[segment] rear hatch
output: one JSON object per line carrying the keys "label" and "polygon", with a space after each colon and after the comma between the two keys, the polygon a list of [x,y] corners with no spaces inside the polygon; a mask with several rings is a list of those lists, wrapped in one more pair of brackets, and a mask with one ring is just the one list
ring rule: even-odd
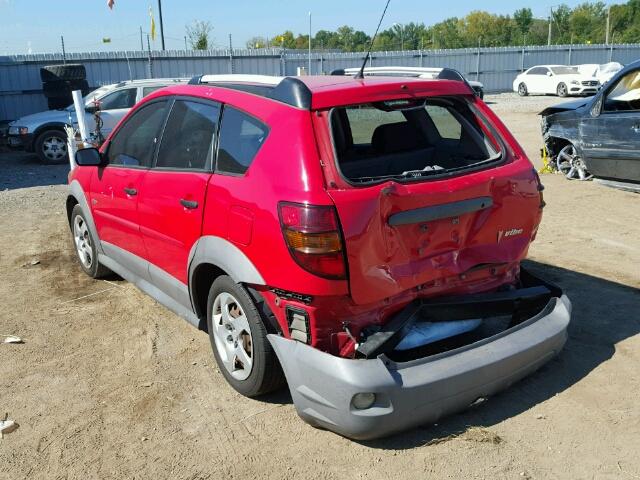
{"label": "rear hatch", "polygon": [[324,113],[330,130],[334,162],[330,169],[325,166],[329,194],[336,205],[343,231],[347,257],[351,295],[357,305],[377,302],[412,289],[423,290],[422,294],[447,291],[448,286],[459,291],[480,291],[515,280],[519,261],[524,257],[540,222],[541,200],[537,176],[517,145],[508,146],[500,132],[504,127],[488,120],[486,107],[478,108],[470,96],[456,96],[384,101],[336,108]]}

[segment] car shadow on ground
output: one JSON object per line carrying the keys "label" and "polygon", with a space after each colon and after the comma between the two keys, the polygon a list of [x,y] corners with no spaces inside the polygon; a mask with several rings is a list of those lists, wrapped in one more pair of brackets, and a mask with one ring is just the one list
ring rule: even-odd
{"label": "car shadow on ground", "polygon": [[596,277],[532,261],[526,261],[525,266],[534,273],[560,286],[571,299],[573,306],[572,320],[569,329],[569,338],[561,354],[533,374],[488,400],[479,406],[442,419],[435,425],[427,425],[383,439],[359,442],[371,448],[388,449],[407,449],[432,443],[436,443],[461,434],[471,427],[489,427],[509,418],[526,412],[536,405],[569,388],[614,355],[617,343],[640,333],[640,318],[636,315],[640,310],[640,290]]}
{"label": "car shadow on ground", "polygon": [[69,170],[69,164],[67,163],[56,165],[46,165],[41,163],[35,154],[21,151],[0,150],[0,191],[39,186],[58,185],[67,183],[67,177]]}

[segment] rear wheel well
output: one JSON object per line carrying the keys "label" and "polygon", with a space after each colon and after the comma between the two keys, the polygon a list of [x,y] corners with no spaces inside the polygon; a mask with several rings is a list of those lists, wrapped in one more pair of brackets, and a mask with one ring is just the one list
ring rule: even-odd
{"label": "rear wheel well", "polygon": [[71,195],[69,195],[66,200],[66,209],[68,221],[68,222],[71,227],[71,217],[74,207],[79,204],[79,203],[76,198]]}
{"label": "rear wheel well", "polygon": [[191,277],[191,291],[196,314],[200,320],[200,329],[207,331],[206,325],[207,306],[209,291],[215,279],[222,275],[228,275],[225,271],[212,264],[204,263],[197,266]]}
{"label": "rear wheel well", "polygon": [[[209,263],[204,263],[197,266],[191,277],[190,288],[196,315],[199,319],[199,328],[204,331],[208,331],[207,326],[207,309],[209,292],[214,281],[221,275],[227,275],[229,274],[217,266]],[[268,333],[282,333],[279,325],[273,313],[258,291],[246,285],[243,285],[254,302],[261,315]]]}

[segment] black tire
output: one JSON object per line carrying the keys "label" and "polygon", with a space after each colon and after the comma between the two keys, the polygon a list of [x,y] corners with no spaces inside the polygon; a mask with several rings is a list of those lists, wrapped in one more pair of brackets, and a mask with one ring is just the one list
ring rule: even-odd
{"label": "black tire", "polygon": [[519,84],[518,89],[518,94],[521,96],[527,96],[528,94],[528,90],[525,83],[523,82]]}
{"label": "black tire", "polygon": [[48,105],[49,110],[56,110],[63,109],[71,105],[72,101],[72,100],[65,98],[50,98],[46,100]]}
{"label": "black tire", "polygon": [[72,92],[75,90],[80,90],[84,92],[89,90],[89,86],[87,80],[57,80],[51,81],[43,82],[43,93],[46,98],[72,98]]}
{"label": "black tire", "polygon": [[[211,344],[215,358],[221,372],[229,384],[237,391],[246,397],[254,397],[266,394],[282,387],[285,383],[284,375],[276,355],[267,337],[267,324],[246,289],[232,280],[229,276],[221,275],[213,283],[209,292],[207,306],[207,325]],[[213,311],[215,299],[222,293],[231,294],[237,301],[249,324],[252,348],[252,366],[249,376],[243,380],[235,379],[225,365],[219,354],[214,338]]]}
{"label": "black tire", "polygon": [[70,225],[72,237],[72,243],[79,265],[86,274],[93,278],[101,278],[113,274],[110,270],[99,262],[97,251],[95,246],[96,242],[87,226],[86,229],[86,244],[91,251],[91,262],[87,265],[80,257],[80,255],[76,241],[76,233],[74,230],[76,219],[79,219],[86,226],[86,218],[80,206],[76,205],[72,211],[70,219]]}
{"label": "black tire", "polygon": [[558,84],[557,89],[557,95],[561,97],[566,97],[568,94],[568,89],[565,83],[563,82],[562,82]]}
{"label": "black tire", "polygon": [[45,66],[40,69],[40,76],[42,81],[46,82],[54,80],[86,80],[86,70],[84,65],[80,64],[67,64],[65,65],[57,65]]}
{"label": "black tire", "polygon": [[66,143],[67,139],[66,133],[62,130],[56,129],[49,129],[39,134],[34,143],[35,152],[38,156],[41,162],[45,164],[61,164],[69,161]]}

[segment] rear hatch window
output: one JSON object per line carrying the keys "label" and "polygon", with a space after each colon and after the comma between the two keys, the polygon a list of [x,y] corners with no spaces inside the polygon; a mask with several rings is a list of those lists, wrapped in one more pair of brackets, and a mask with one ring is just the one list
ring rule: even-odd
{"label": "rear hatch window", "polygon": [[426,99],[393,100],[334,108],[331,114],[331,127],[339,170],[346,180],[359,184],[393,180],[401,182],[453,174],[469,169],[475,169],[502,159],[502,149],[483,121],[474,113],[466,100],[451,98],[430,98]]}

